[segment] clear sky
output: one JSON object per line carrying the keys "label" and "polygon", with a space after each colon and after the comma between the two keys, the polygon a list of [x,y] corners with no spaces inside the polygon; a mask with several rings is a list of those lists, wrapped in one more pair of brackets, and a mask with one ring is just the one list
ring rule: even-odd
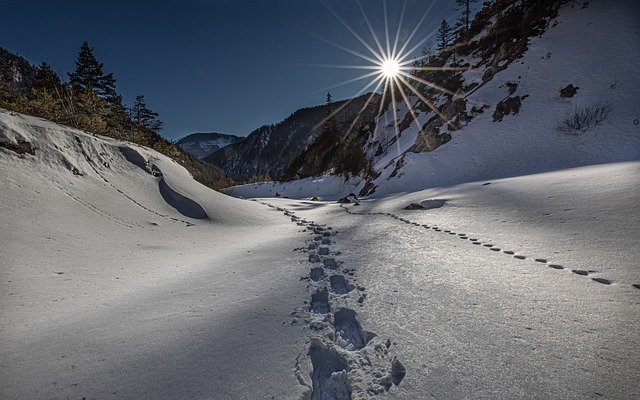
{"label": "clear sky", "polygon": [[[332,88],[330,87],[371,71],[343,68],[318,67],[319,64],[344,65],[366,65],[371,63],[334,45],[338,45],[365,55],[372,55],[347,28],[346,24],[371,45],[375,43],[359,8],[360,3],[383,46],[385,42],[384,0],[285,0],[214,0],[150,1],[4,0],[1,5],[0,46],[19,54],[37,66],[44,61],[62,76],[72,71],[81,45],[86,39],[107,73],[112,72],[117,80],[116,88],[129,106],[138,94],[144,95],[149,107],[159,113],[164,124],[163,135],[173,140],[194,132],[220,132],[244,136],[264,124],[276,123],[300,108],[324,103],[327,90],[336,100],[355,96],[367,80]],[[391,43],[394,38],[406,2],[400,38],[406,40],[426,12],[430,9],[411,43],[415,44],[433,32],[443,19],[455,20],[455,0],[386,0]]]}

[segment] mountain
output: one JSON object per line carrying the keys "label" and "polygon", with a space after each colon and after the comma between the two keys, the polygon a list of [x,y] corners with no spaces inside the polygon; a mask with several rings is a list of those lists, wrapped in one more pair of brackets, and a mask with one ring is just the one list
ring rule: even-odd
{"label": "mountain", "polygon": [[[271,178],[278,179],[281,175],[283,170],[301,150],[310,144],[321,128],[326,115],[327,109],[325,105],[299,109],[284,120],[274,125],[265,125],[255,130],[244,139],[219,150],[204,158],[205,161],[215,164],[239,180],[248,180],[252,178],[267,175]],[[360,112],[365,104],[368,94],[348,101],[337,101],[332,104],[336,112],[335,118],[344,125]]]}
{"label": "mountain", "polygon": [[184,150],[200,158],[204,158],[216,151],[224,147],[244,139],[245,138],[233,135],[217,133],[194,133],[181,138],[176,144]]}
{"label": "mountain", "polygon": [[[276,195],[338,199],[352,192],[362,196],[380,196],[403,192],[582,166],[640,160],[639,118],[636,105],[640,103],[640,82],[634,72],[640,62],[640,34],[635,16],[640,12],[639,3],[595,1],[579,5],[573,2],[540,1],[527,4],[539,7],[522,9],[508,5],[501,9],[492,3],[476,16],[471,38],[464,48],[460,48],[454,63],[452,53],[439,63],[445,67],[458,66],[462,71],[430,71],[424,76],[454,89],[455,96],[423,87],[425,95],[438,114],[417,97],[410,98],[417,122],[404,103],[397,106],[397,129],[392,105],[377,118],[375,130],[362,146],[371,169],[350,180],[328,174],[304,180],[233,188],[229,192],[245,197]],[[586,49],[578,44],[589,42]]]}

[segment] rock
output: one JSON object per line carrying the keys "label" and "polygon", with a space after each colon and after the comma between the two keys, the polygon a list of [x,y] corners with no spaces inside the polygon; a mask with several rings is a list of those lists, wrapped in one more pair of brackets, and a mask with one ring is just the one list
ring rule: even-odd
{"label": "rock", "polygon": [[495,122],[502,121],[504,116],[512,114],[516,115],[518,113],[521,106],[521,97],[516,96],[514,97],[509,97],[503,100],[496,105],[496,109],[493,115],[493,121]]}
{"label": "rock", "polygon": [[404,209],[407,210],[421,210],[425,208],[421,205],[417,203],[411,203],[411,204],[405,207]]}
{"label": "rock", "polygon": [[18,140],[17,143],[5,142],[0,142],[0,146],[12,151],[16,152],[18,154],[23,154],[27,153],[28,154],[35,155],[35,150],[30,142],[22,140]]}
{"label": "rock", "polygon": [[560,97],[563,98],[570,98],[574,96],[579,88],[579,87],[570,84],[560,90]]}

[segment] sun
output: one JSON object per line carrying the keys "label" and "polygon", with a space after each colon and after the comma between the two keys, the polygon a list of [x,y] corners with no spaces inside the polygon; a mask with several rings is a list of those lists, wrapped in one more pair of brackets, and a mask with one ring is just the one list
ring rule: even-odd
{"label": "sun", "polygon": [[[389,118],[384,108],[388,106],[392,113],[393,124],[375,124],[373,135],[380,143],[396,143],[400,153],[399,140],[401,130],[398,105],[404,101],[417,130],[421,134],[429,112],[433,112],[443,121],[448,123],[450,118],[443,114],[434,102],[433,98],[426,96],[421,87],[435,90],[456,98],[464,97],[421,76],[418,71],[464,71],[468,68],[455,65],[433,66],[422,62],[433,54],[419,51],[435,32],[420,37],[416,37],[421,31],[421,27],[437,0],[432,0],[430,5],[424,12],[412,30],[402,29],[408,1],[405,1],[394,33],[389,24],[386,0],[382,0],[384,15],[383,32],[377,32],[359,0],[356,0],[368,32],[362,35],[351,26],[326,3],[322,3],[363,47],[359,50],[353,49],[317,36],[317,38],[364,61],[364,65],[312,65],[322,67],[360,69],[365,71],[363,74],[323,89],[325,90],[359,81],[366,80],[364,85],[353,98],[357,98],[369,91],[368,98],[345,131],[344,138],[350,133],[364,114],[369,105],[377,103],[377,115]],[[334,116],[353,101],[349,100],[330,113]],[[393,126],[395,139],[389,137],[389,131],[385,128]],[[426,106],[426,111],[415,105],[419,103]]]}
{"label": "sun", "polygon": [[393,78],[397,76],[400,72],[400,65],[398,61],[394,59],[386,59],[380,64],[380,69],[383,75],[388,78]]}

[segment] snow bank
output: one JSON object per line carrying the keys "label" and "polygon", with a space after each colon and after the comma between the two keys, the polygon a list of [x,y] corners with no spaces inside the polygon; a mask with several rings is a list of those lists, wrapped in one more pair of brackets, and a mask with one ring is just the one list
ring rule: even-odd
{"label": "snow bank", "polygon": [[299,281],[298,262],[291,252],[296,245],[296,228],[276,213],[267,212],[262,205],[225,196],[196,183],[181,166],[155,151],[61,126],[48,121],[0,110],[0,141],[31,142],[35,154],[21,154],[0,147],[0,203],[3,209],[0,218],[0,332],[0,398],[256,398],[260,397],[299,398],[305,390],[291,372],[292,356],[302,351],[297,343],[304,334],[290,323],[289,313],[304,301],[303,287]]}

